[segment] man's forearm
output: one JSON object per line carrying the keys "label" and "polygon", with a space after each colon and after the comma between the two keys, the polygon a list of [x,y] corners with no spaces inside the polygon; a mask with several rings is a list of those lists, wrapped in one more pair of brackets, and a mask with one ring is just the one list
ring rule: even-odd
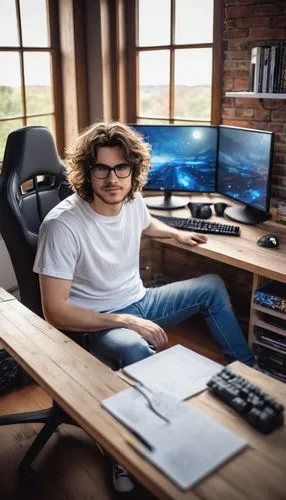
{"label": "man's forearm", "polygon": [[107,313],[97,313],[66,302],[59,305],[56,309],[48,308],[44,308],[44,312],[46,320],[55,327],[63,330],[83,332],[94,331],[100,331],[111,328],[125,327],[129,323],[128,319],[128,315]]}
{"label": "man's forearm", "polygon": [[155,218],[152,217],[151,222],[148,228],[142,232],[144,235],[152,237],[158,237],[175,238],[179,233],[178,229],[173,228]]}

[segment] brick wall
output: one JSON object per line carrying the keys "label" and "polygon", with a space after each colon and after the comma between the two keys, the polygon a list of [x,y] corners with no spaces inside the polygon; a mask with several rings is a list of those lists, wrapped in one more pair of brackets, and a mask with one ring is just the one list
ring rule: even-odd
{"label": "brick wall", "polygon": [[[224,60],[223,79],[224,91],[248,91],[248,84],[251,48],[255,46],[272,45],[286,39],[286,0],[224,0],[224,17],[225,22],[224,31]],[[271,189],[271,205],[275,206],[278,200],[286,200],[286,100],[265,99],[261,100],[223,97],[222,108],[222,124],[253,128],[275,132],[274,153],[274,159]]]}

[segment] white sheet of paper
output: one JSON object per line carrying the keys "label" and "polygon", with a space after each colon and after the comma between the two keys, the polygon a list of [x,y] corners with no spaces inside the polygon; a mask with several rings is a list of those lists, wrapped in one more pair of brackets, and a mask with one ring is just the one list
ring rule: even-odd
{"label": "white sheet of paper", "polygon": [[[169,424],[153,412],[144,396],[132,387],[106,399],[102,402],[102,406],[106,409],[117,419],[135,433],[147,447],[143,445],[139,452],[163,472],[179,487],[184,490],[188,489],[247,446],[247,442],[243,439],[200,410],[185,402],[174,402],[178,407],[177,414],[173,416]],[[174,401],[170,401],[171,406]]]}
{"label": "white sheet of paper", "polygon": [[123,370],[125,374],[149,387],[154,390],[165,392],[175,396],[181,400],[188,398],[204,390],[208,380],[222,369],[222,365],[199,354],[179,344],[166,350],[125,367]]}

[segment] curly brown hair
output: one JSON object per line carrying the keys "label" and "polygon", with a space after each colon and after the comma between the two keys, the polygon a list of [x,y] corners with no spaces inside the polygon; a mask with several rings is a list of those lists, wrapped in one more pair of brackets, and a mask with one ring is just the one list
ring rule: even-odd
{"label": "curly brown hair", "polygon": [[113,122],[109,123],[101,122],[93,125],[80,134],[74,144],[66,153],[67,177],[71,186],[78,194],[82,199],[88,202],[92,202],[94,196],[91,183],[89,165],[96,161],[97,151],[99,147],[108,147],[121,146],[123,157],[129,164],[133,166],[132,171],[131,189],[125,201],[133,200],[136,192],[141,190],[147,181],[147,174],[150,167],[150,154],[151,146],[145,142],[143,136],[138,132],[126,125],[119,122]]}

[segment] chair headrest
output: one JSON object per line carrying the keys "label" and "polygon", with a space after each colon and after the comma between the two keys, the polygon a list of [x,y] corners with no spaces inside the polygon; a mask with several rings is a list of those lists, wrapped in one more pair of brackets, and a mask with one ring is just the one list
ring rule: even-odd
{"label": "chair headrest", "polygon": [[39,175],[48,175],[57,176],[65,173],[64,165],[57,152],[53,136],[48,128],[40,126],[31,126],[17,129],[8,135],[5,152],[3,161],[2,176],[9,176],[12,171],[17,175],[20,184],[27,180]]}

